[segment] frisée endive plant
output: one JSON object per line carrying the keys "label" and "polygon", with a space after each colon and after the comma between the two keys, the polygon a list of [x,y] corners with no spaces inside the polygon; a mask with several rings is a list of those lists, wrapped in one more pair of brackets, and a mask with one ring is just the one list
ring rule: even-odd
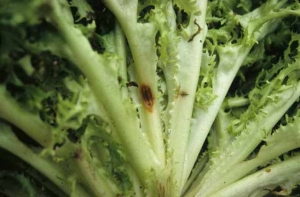
{"label": "fris\u00e9e endive plant", "polygon": [[56,196],[101,197],[128,196],[171,197],[182,196],[217,197],[264,196],[268,194],[290,195],[300,182],[300,114],[299,107],[300,85],[300,5],[298,1],[278,0],[256,1],[234,0],[31,0],[1,0],[0,6],[0,192],[5,196]]}

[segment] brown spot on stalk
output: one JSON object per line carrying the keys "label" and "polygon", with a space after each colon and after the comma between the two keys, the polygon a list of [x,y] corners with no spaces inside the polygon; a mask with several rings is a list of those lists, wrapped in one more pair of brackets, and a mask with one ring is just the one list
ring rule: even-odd
{"label": "brown spot on stalk", "polygon": [[143,102],[144,105],[146,109],[150,112],[154,111],[153,110],[154,100],[152,92],[150,87],[146,85],[142,84],[144,85],[141,85],[140,89]]}
{"label": "brown spot on stalk", "polygon": [[78,160],[82,159],[82,149],[80,148],[76,150],[74,157],[77,161]]}
{"label": "brown spot on stalk", "polygon": [[267,173],[271,172],[271,169],[267,169],[265,170]]}
{"label": "brown spot on stalk", "polygon": [[184,97],[185,97],[189,95],[186,91],[180,90],[182,88],[179,86],[176,91],[175,99],[176,97],[176,100],[179,96]]}
{"label": "brown spot on stalk", "polygon": [[183,97],[184,97],[190,94],[186,93],[188,92],[182,91],[178,94]]}

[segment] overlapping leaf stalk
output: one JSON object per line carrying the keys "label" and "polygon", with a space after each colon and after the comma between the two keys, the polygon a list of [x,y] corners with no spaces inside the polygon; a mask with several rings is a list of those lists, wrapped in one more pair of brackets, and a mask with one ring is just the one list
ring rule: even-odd
{"label": "overlapping leaf stalk", "polygon": [[[1,35],[0,56],[0,101],[0,148],[15,155],[46,177],[48,181],[41,183],[36,173],[26,172],[21,176],[11,172],[0,171],[0,177],[16,177],[17,184],[23,185],[26,195],[35,195],[40,192],[35,184],[43,184],[48,188],[44,195],[75,196],[232,196],[250,195],[262,196],[269,192],[290,193],[295,185],[299,184],[299,159],[297,149],[300,143],[299,106],[300,87],[299,2],[270,0],[265,2],[191,0],[187,1],[125,0],[118,1],[114,0],[94,1],[90,0],[54,0],[8,1],[4,0],[0,9],[0,31]],[[3,194],[18,194],[10,188],[0,190]],[[282,191],[274,190],[278,185]]]}

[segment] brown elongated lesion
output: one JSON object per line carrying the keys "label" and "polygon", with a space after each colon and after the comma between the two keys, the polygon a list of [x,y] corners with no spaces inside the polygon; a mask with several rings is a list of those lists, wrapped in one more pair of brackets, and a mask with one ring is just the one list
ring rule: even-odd
{"label": "brown elongated lesion", "polygon": [[179,86],[176,90],[175,98],[176,100],[179,96],[184,97],[188,96],[189,95],[186,91],[182,90],[181,91],[181,87],[179,84]]}
{"label": "brown elongated lesion", "polygon": [[190,95],[185,91],[181,91],[180,93],[179,91],[179,95],[183,97]]}
{"label": "brown elongated lesion", "polygon": [[144,105],[146,109],[150,112],[152,112],[153,111],[154,99],[151,89],[149,86],[142,84],[144,85],[141,85],[140,89],[141,95],[143,102]]}

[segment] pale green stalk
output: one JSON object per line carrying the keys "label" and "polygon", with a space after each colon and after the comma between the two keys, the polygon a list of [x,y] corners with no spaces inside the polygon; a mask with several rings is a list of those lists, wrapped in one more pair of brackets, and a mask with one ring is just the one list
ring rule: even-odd
{"label": "pale green stalk", "polygon": [[[67,194],[71,196],[72,190],[71,184],[67,179],[68,177],[59,166],[58,166],[44,158],[43,158],[35,153],[29,148],[22,143],[13,133],[10,128],[11,127],[1,124],[0,127],[0,147],[8,151],[17,156],[29,164],[40,172]],[[75,193],[76,197],[89,196],[83,188],[77,184]]]}
{"label": "pale green stalk", "polygon": [[170,118],[169,123],[170,127],[170,131],[168,143],[168,148],[171,152],[172,169],[175,183],[177,185],[179,193],[182,190],[185,180],[183,179],[184,175],[183,169],[186,158],[186,151],[192,117],[195,96],[198,83],[201,61],[202,55],[201,55],[203,44],[205,37],[205,29],[206,27],[205,20],[207,1],[203,0],[199,0],[196,5],[200,10],[200,15],[191,18],[188,26],[185,30],[192,35],[198,30],[198,26],[193,22],[195,21],[200,27],[202,29],[199,34],[195,36],[193,40],[189,42],[181,37],[178,44],[178,62],[179,68],[177,76],[175,76],[178,82],[179,87],[174,99],[171,104],[170,112]]}
{"label": "pale green stalk", "polygon": [[227,100],[225,106],[223,107],[228,108],[236,108],[244,106],[249,104],[250,103],[248,98],[244,98],[241,97],[237,98],[231,98]]}
{"label": "pale green stalk", "polygon": [[[125,36],[123,31],[119,23],[117,21],[115,26],[114,41],[114,46],[116,46],[116,50],[115,48],[116,53],[118,56],[119,71],[119,75],[121,82],[122,85],[126,82],[128,81],[127,72],[127,62],[126,64],[128,53],[127,55],[126,49],[126,45]],[[125,85],[123,88],[122,86],[122,97],[128,99],[128,89]]]}
{"label": "pale green stalk", "polygon": [[[211,133],[215,140],[215,144],[214,144],[213,148],[218,149],[222,149],[227,147],[230,143],[234,137],[229,133],[227,129],[229,124],[231,120],[231,117],[230,117],[221,109],[218,114],[216,118],[214,123],[212,132]],[[216,150],[212,150],[210,151],[214,151]]]}
{"label": "pale green stalk", "polygon": [[113,197],[117,196],[118,193],[120,193],[119,189],[112,183],[110,178],[106,176],[105,177],[105,172],[101,172],[101,168],[97,169],[93,164],[89,155],[83,150],[79,149],[77,153],[78,154],[76,158],[74,158],[79,170],[80,170],[80,173],[83,178],[82,182],[93,191],[94,195],[98,197],[104,196],[107,197]]}
{"label": "pale green stalk", "polygon": [[249,48],[244,48],[240,46],[233,46],[230,48],[226,46],[220,55],[221,59],[218,68],[214,77],[214,94],[218,96],[213,102],[210,106],[208,106],[207,110],[198,108],[195,113],[197,118],[195,125],[194,124],[190,133],[188,145],[187,150],[187,157],[184,172],[184,180],[187,179],[191,171],[209,131],[221,106],[230,86],[245,58],[250,50]]}
{"label": "pale green stalk", "polygon": [[249,173],[256,168],[265,164],[279,156],[287,152],[295,149],[300,147],[300,124],[299,119],[292,123],[288,124],[288,125],[277,130],[275,134],[273,134],[267,138],[267,145],[262,147],[259,152],[257,156],[253,159],[245,161],[241,163],[235,165],[229,172],[224,175],[220,176],[217,182],[223,183],[225,182],[224,186],[235,182],[235,181],[240,179]]}
{"label": "pale green stalk", "polygon": [[9,94],[9,93],[3,85],[0,85],[0,118],[2,118],[10,122],[16,126],[21,129],[28,135],[37,142],[44,147],[48,147],[51,143],[51,138],[50,127],[42,121],[38,115],[39,114],[32,113],[26,110],[15,101]]}
{"label": "pale green stalk", "polygon": [[[257,120],[250,123],[247,128],[243,131],[241,135],[236,138],[230,145],[229,147],[222,152],[211,158],[211,162],[210,170],[205,174],[203,178],[199,179],[194,183],[192,188],[188,192],[187,196],[193,196],[196,194],[209,195],[236,180],[237,178],[236,176],[234,180],[229,181],[219,177],[224,177],[228,171],[231,175],[230,180],[234,177],[233,173],[230,171],[233,170],[234,172],[234,166],[248,157],[250,153],[254,150],[264,137],[269,134],[269,133],[273,127],[290,107],[300,96],[300,82],[298,84],[278,94],[279,101],[275,104],[270,104],[263,108],[263,109],[257,116]],[[266,117],[265,112],[269,115]],[[239,173],[235,174],[238,175]]]}
{"label": "pale green stalk", "polygon": [[194,166],[193,171],[191,175],[187,181],[186,182],[183,189],[182,193],[186,193],[193,183],[198,177],[199,174],[204,170],[206,165],[209,160],[209,155],[208,157],[207,151],[197,162],[195,165],[195,168]]}
{"label": "pale green stalk", "polygon": [[300,156],[296,156],[283,162],[269,166],[261,170],[242,179],[220,190],[213,194],[207,197],[233,197],[248,196],[258,190],[266,189],[274,185],[278,185],[283,184],[286,182],[290,182],[299,183],[300,181]]}
{"label": "pale green stalk", "polygon": [[[208,133],[218,112],[232,82],[243,62],[245,58],[256,41],[258,41],[265,37],[266,35],[274,30],[279,22],[277,19],[290,15],[299,15],[299,11],[281,10],[277,12],[273,11],[274,5],[266,3],[259,8],[250,13],[240,17],[239,20],[245,31],[245,36],[240,45],[233,45],[229,44],[223,47],[217,47],[218,53],[220,58],[216,73],[214,77],[213,89],[214,89],[213,93],[218,96],[210,106],[208,106],[207,110],[197,109],[195,114],[197,118],[196,123],[192,129],[188,144],[186,166],[184,172],[185,176],[185,180],[189,175],[205,140]],[[270,5],[269,13],[261,12]],[[285,3],[277,4],[276,10]]]}
{"label": "pale green stalk", "polygon": [[141,187],[142,183],[141,181],[132,167],[133,166],[127,165],[126,164],[126,169],[127,169],[131,179],[133,185],[133,189],[134,191],[135,197],[144,197],[144,189],[145,188]]}
{"label": "pale green stalk", "polygon": [[[133,58],[135,72],[140,89],[139,96],[141,105],[139,109],[142,126],[142,128],[148,137],[153,150],[160,162],[161,168],[165,165],[165,149],[163,139],[162,127],[160,117],[160,106],[157,97],[157,88],[158,86],[156,76],[156,68],[157,60],[155,42],[156,28],[152,23],[142,24],[137,22],[137,1],[131,1],[129,2],[125,1],[117,2],[114,0],[104,0],[106,6],[115,14],[125,34],[129,44]],[[143,95],[141,90],[143,86],[149,87],[152,95],[152,106],[147,106],[143,99]]]}
{"label": "pale green stalk", "polygon": [[[3,102],[0,102],[0,117],[16,126],[41,145],[45,148],[51,148],[55,145],[52,139],[51,126],[42,121],[38,114],[30,112],[24,108],[12,98],[6,90],[4,86],[0,85],[0,100]],[[77,147],[66,138],[62,147],[56,149],[55,155],[60,156],[69,156],[73,154]]]}
{"label": "pale green stalk", "polygon": [[123,102],[121,95],[117,77],[114,73],[114,68],[107,68],[106,65],[110,63],[105,57],[98,55],[91,47],[88,41],[82,33],[77,29],[73,27],[73,24],[64,19],[65,10],[62,9],[63,5],[56,1],[52,2],[54,12],[51,17],[51,19],[66,41],[68,50],[67,54],[69,59],[80,68],[87,78],[90,86],[98,102],[102,103],[109,116],[114,129],[120,137],[123,146],[128,154],[128,161],[131,162],[134,167],[137,171],[140,177],[145,177],[152,169],[156,169],[159,163],[144,135],[140,131],[135,110],[131,103]]}

